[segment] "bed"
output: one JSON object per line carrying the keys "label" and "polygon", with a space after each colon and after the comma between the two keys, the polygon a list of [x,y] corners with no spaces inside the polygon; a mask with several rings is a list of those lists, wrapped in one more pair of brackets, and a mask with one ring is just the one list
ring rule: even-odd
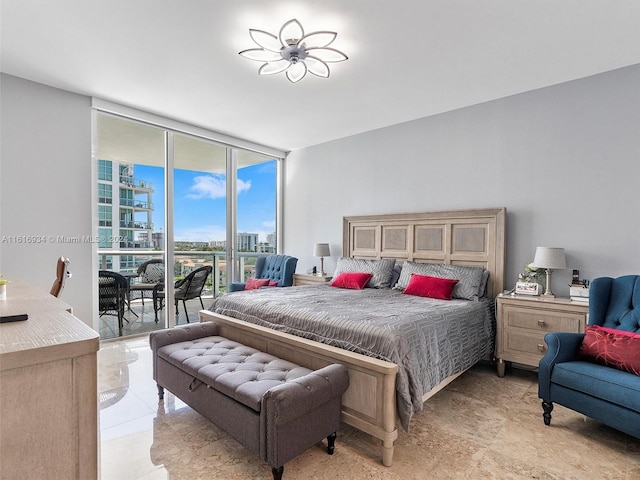
{"label": "bed", "polygon": [[[422,274],[422,269],[439,268],[456,272],[484,271],[482,288],[474,287],[485,294],[472,297],[465,291],[449,302],[407,295],[385,283],[382,288],[342,289],[324,285],[312,285],[282,289],[264,289],[219,297],[209,310],[200,312],[201,321],[213,321],[221,325],[224,335],[311,368],[319,368],[329,363],[343,363],[349,370],[351,385],[343,397],[343,421],[382,441],[382,463],[388,466],[393,462],[393,444],[398,434],[398,423],[408,431],[412,414],[422,409],[422,403],[482,358],[489,358],[493,353],[495,322],[492,299],[503,289],[506,209],[499,208],[351,217],[344,217],[343,259],[338,262],[338,271],[350,262],[369,265],[390,264],[404,265],[398,284],[407,284],[412,269]],[[469,283],[462,279],[456,288]]]}

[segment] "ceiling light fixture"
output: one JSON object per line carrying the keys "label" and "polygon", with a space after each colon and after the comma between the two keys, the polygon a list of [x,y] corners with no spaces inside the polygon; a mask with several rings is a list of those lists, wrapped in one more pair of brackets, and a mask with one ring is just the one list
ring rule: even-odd
{"label": "ceiling light fixture", "polygon": [[281,28],[278,36],[261,30],[253,29],[249,30],[251,38],[260,48],[249,49],[239,52],[240,55],[251,60],[263,62],[257,72],[261,75],[270,75],[285,72],[288,79],[293,83],[300,81],[309,72],[319,77],[328,78],[330,73],[328,63],[340,62],[349,59],[346,55],[333,48],[327,48],[336,38],[337,32],[323,31],[313,32],[305,35],[303,27],[298,20],[292,19],[285,23]]}

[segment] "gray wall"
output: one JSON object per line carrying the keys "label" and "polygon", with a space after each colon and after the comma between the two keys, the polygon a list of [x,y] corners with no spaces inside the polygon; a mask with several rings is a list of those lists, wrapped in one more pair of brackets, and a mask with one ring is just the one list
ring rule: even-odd
{"label": "gray wall", "polygon": [[507,207],[507,255],[506,286],[511,288],[524,264],[532,261],[536,246],[565,247],[568,269],[554,273],[552,288],[555,294],[567,295],[572,269],[579,269],[583,278],[640,273],[640,204],[638,190],[640,183],[640,65],[378,130],[293,152],[287,158],[284,251],[299,258],[298,274],[320,263],[312,254],[315,242],[330,242],[333,258],[325,260],[325,271],[332,272],[342,251],[342,217],[352,215],[492,207]]}
{"label": "gray wall", "polygon": [[[553,291],[567,295],[571,268],[579,268],[585,278],[640,272],[640,204],[637,193],[640,172],[640,65],[348,138],[291,153],[286,163],[285,228],[285,252],[299,257],[298,273],[318,264],[312,253],[315,242],[330,242],[333,256],[325,261],[325,269],[331,273],[341,252],[342,216],[351,215],[504,206],[508,208],[507,283],[510,287],[524,264],[532,260],[536,246],[563,246],[567,251],[568,269],[554,274]],[[92,234],[91,111],[89,98],[1,74],[0,236],[81,236]],[[48,290],[54,278],[55,258],[60,255],[71,257],[73,276],[62,295],[80,319],[93,326],[95,245],[48,242],[37,244],[0,243],[0,272],[10,279],[20,279]]]}
{"label": "gray wall", "polygon": [[[55,277],[56,258],[62,255],[70,258],[73,277],[67,282],[61,298],[73,307],[76,316],[93,327],[92,245],[88,243],[68,243],[58,240],[58,236],[79,236],[92,235],[91,171],[91,111],[89,98],[2,74],[0,78],[1,96],[0,219],[0,271],[8,280],[21,280],[49,291]],[[42,243],[15,243],[28,237],[39,237]]]}

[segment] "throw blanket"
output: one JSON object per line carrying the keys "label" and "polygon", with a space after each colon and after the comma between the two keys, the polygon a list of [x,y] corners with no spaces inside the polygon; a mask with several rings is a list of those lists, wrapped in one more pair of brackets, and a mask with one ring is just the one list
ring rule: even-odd
{"label": "throw blanket", "polygon": [[478,301],[456,300],[446,301],[408,295],[389,289],[346,290],[321,284],[288,288],[265,288],[222,295],[215,299],[210,309],[217,313],[391,362],[399,366],[396,384],[398,414],[403,428],[408,430],[412,414],[423,409],[422,396],[450,375],[464,371],[483,358],[490,358],[494,350],[495,321],[492,301],[488,299]]}

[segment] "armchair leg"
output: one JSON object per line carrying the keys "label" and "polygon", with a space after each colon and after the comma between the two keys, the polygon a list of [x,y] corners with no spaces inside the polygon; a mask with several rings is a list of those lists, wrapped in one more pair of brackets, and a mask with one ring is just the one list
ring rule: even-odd
{"label": "armchair leg", "polygon": [[185,313],[187,323],[191,323],[190,322],[188,315],[186,304],[186,302],[187,301],[183,300],[183,305]]}
{"label": "armchair leg", "polygon": [[550,425],[551,419],[552,418],[551,413],[553,409],[553,403],[551,402],[547,402],[543,400],[542,403],[543,412],[543,417],[545,425]]}

